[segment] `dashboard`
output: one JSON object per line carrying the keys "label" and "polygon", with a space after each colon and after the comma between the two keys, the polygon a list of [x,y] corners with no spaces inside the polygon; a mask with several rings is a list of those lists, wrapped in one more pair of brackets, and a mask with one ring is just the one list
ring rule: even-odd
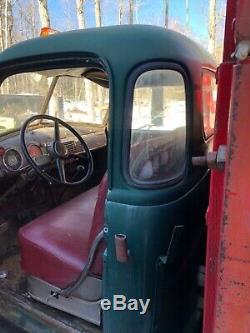
{"label": "dashboard", "polygon": [[[20,141],[20,132],[16,132],[0,137],[0,178],[9,177],[16,175],[26,170],[30,166],[21,150]],[[49,164],[52,160],[49,154],[49,150],[53,143],[54,139],[54,127],[43,126],[43,127],[28,130],[26,136],[26,142],[28,149],[30,155],[39,166]],[[91,151],[102,148],[106,146],[106,136],[103,128],[84,127],[84,128],[75,127],[75,128],[85,141]],[[81,154],[83,150],[82,146],[75,136],[68,131],[62,128],[60,131],[61,140],[66,147],[69,153],[74,154]]]}

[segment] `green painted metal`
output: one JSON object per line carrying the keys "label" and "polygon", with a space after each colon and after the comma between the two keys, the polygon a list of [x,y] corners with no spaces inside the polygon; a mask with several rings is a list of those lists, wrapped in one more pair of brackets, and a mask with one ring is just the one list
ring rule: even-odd
{"label": "green painted metal", "polygon": [[[1,53],[0,58],[0,69],[24,61],[43,59],[53,59],[58,56],[93,57],[101,59],[106,66],[110,76],[110,90],[111,94],[109,128],[108,156],[109,188],[105,211],[107,250],[105,254],[105,264],[103,280],[103,296],[112,299],[113,295],[123,294],[128,298],[151,298],[149,311],[143,317],[136,312],[109,311],[103,312],[103,329],[105,333],[150,332],[179,333],[188,331],[195,312],[197,299],[196,280],[197,272],[201,259],[204,230],[204,217],[207,201],[208,174],[206,169],[194,169],[191,164],[191,157],[204,154],[207,149],[202,130],[201,75],[202,67],[214,68],[213,59],[198,45],[180,34],[160,28],[149,26],[116,26],[63,33],[45,38],[39,38],[18,44]],[[126,138],[130,131],[125,125],[129,115],[131,98],[128,83],[131,74],[138,66],[152,62],[175,63],[180,65],[186,74],[188,94],[187,135],[187,166],[183,178],[177,184],[164,186],[158,189],[138,189],[126,181],[124,166],[124,149],[129,143]],[[123,264],[117,262],[115,255],[114,237],[116,233],[122,233],[127,236],[130,258],[128,262]],[[171,244],[175,226],[179,226],[179,233]]]}
{"label": "green painted metal", "polygon": [[[147,314],[140,316],[138,312],[108,311],[103,313],[104,332],[108,333],[113,332],[154,332],[175,333],[188,331],[193,323],[193,319],[196,315],[199,294],[196,284],[198,268],[202,261],[202,244],[204,240],[204,218],[207,201],[208,177],[205,170],[193,169],[190,162],[191,156],[201,155],[205,153],[206,147],[202,134],[201,103],[200,99],[201,89],[201,69],[204,64],[213,66],[214,62],[193,43],[180,35],[159,29],[145,28],[144,35],[139,28],[141,35],[139,39],[135,33],[126,47],[126,60],[121,53],[117,64],[110,63],[113,76],[112,89],[112,104],[110,124],[109,165],[110,186],[106,205],[107,245],[107,251],[104,278],[104,297],[112,299],[113,295],[125,295],[127,299],[136,298],[151,299],[151,306]],[[188,152],[186,173],[182,181],[172,186],[166,186],[159,189],[140,189],[129,185],[124,174],[124,152],[120,147],[125,147],[130,143],[125,140],[124,131],[129,130],[123,127],[130,111],[125,102],[128,97],[128,80],[132,70],[143,63],[157,60],[180,64],[187,73],[190,96],[187,127],[188,139],[187,146]],[[114,237],[116,233],[121,233],[126,235],[131,256],[129,262],[124,264],[118,263],[115,256]],[[173,250],[175,259],[171,262],[163,263],[160,258],[167,255],[173,231],[176,226],[184,226],[180,241],[175,244]],[[192,333],[199,332],[201,322],[195,322],[196,327]]]}
{"label": "green painted metal", "polygon": [[[117,26],[79,30],[31,39],[27,41],[19,43],[3,51],[0,56],[0,65],[4,62],[15,62],[23,58],[31,58],[52,55],[53,57],[57,54],[75,53],[90,54],[96,55],[107,60],[112,66],[119,67],[119,71],[128,68],[132,68],[135,64],[149,61],[151,59],[175,59],[175,61],[181,61],[185,59],[204,61],[208,61],[208,55],[204,50],[191,40],[178,33],[158,27],[138,25],[132,26]],[[209,62],[213,62],[211,58]]]}

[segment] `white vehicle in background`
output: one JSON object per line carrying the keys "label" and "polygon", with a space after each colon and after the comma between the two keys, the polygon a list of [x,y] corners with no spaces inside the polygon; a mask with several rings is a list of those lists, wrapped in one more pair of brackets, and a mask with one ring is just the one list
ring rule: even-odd
{"label": "white vehicle in background", "polygon": [[15,122],[14,118],[10,117],[0,116],[0,133],[3,132],[7,131],[5,130],[10,130],[15,128]]}

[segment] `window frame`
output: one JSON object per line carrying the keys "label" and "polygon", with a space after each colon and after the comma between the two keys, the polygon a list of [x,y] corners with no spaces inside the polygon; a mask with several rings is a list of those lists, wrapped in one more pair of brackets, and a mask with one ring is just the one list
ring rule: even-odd
{"label": "window frame", "polygon": [[[182,65],[174,62],[157,61],[144,64],[137,67],[132,71],[128,79],[127,84],[124,118],[124,125],[123,138],[124,146],[123,144],[122,163],[123,175],[127,183],[130,187],[147,190],[156,189],[160,189],[164,187],[168,187],[176,184],[182,181],[187,172],[188,164],[188,153],[189,149],[188,144],[190,135],[191,121],[191,106],[190,81],[188,73]],[[140,181],[133,178],[130,174],[130,146],[131,142],[132,120],[134,96],[134,91],[136,82],[139,77],[146,72],[150,71],[152,70],[173,70],[181,74],[183,79],[185,90],[186,112],[186,127],[185,150],[185,165],[180,175],[172,179],[157,181]]]}

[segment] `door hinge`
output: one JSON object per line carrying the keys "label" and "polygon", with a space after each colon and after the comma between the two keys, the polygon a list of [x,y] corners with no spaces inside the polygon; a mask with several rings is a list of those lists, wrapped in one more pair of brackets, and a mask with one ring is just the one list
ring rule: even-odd
{"label": "door hinge", "polygon": [[218,149],[218,151],[210,152],[206,153],[208,154],[204,156],[200,156],[192,157],[192,164],[195,166],[206,166],[210,169],[223,170],[225,166],[226,156],[227,145],[220,145]]}

